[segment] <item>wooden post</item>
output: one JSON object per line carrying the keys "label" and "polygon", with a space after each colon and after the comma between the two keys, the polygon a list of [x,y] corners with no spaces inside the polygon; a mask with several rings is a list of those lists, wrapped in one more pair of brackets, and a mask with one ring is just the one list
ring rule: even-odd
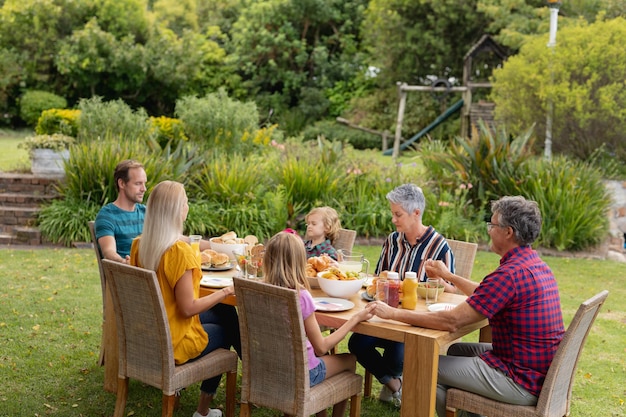
{"label": "wooden post", "polygon": [[395,159],[397,159],[399,155],[401,134],[403,120],[406,104],[406,100],[407,94],[404,88],[407,84],[405,83],[398,83],[398,88],[400,96],[400,100],[399,104],[397,121],[395,134],[393,151],[392,156]]}

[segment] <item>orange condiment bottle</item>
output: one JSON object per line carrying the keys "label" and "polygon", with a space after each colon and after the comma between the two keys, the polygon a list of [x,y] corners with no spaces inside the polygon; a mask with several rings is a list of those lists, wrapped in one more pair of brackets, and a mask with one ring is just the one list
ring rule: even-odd
{"label": "orange condiment bottle", "polygon": [[405,274],[403,284],[403,291],[402,308],[412,310],[416,308],[417,304],[417,289],[418,285],[417,278],[417,274],[412,271],[407,271]]}

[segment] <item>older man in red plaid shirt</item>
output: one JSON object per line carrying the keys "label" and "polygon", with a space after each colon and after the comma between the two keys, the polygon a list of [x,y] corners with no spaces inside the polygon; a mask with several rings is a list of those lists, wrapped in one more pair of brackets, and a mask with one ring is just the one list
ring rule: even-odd
{"label": "older man in red plaid shirt", "polygon": [[[545,376],[565,331],[562,317],[558,287],[552,271],[530,246],[540,234],[541,216],[536,202],[519,197],[502,197],[492,203],[492,216],[487,225],[493,251],[501,256],[499,267],[478,283],[466,279],[449,272],[441,261],[429,260],[425,264],[428,277],[438,277],[451,283],[468,296],[467,300],[451,311],[427,312],[393,309],[379,302],[373,312],[381,317],[397,320],[423,327],[453,331],[465,325],[488,318],[492,331],[492,343],[459,343],[450,347],[447,355],[440,357],[438,373],[437,410],[439,417],[445,416],[445,398],[448,387],[455,387],[506,403],[525,405],[536,404]],[[463,412],[466,417],[476,414]]]}

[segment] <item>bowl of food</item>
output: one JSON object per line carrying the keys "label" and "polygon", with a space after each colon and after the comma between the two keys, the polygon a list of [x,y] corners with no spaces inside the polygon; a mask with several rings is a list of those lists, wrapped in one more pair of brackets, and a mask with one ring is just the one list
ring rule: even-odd
{"label": "bowl of food", "polygon": [[[420,298],[425,299],[426,297],[427,291],[435,291],[435,288],[428,288],[426,282],[419,282],[418,285],[417,289],[417,293]],[[436,289],[439,295],[444,292],[444,288],[446,288],[441,284],[439,284]]]}
{"label": "bowl of food", "polygon": [[241,239],[236,238],[231,241],[226,241],[221,237],[213,238],[209,239],[211,249],[217,252],[227,254],[232,261],[235,261],[236,259],[234,252],[245,253],[248,245]]}
{"label": "bowl of food", "polygon": [[358,293],[367,278],[366,276],[355,274],[354,276],[350,274],[344,274],[336,268],[332,268],[329,270],[318,273],[318,282],[321,289],[330,297],[343,298],[348,299]]}

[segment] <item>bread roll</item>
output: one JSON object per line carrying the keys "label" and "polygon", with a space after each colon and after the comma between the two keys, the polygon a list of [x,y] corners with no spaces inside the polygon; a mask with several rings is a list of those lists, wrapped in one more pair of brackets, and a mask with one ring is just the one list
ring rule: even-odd
{"label": "bread roll", "polygon": [[222,235],[221,238],[224,242],[224,243],[228,243],[225,241],[231,240],[235,240],[237,237],[237,235],[233,230]]}
{"label": "bread roll", "polygon": [[216,255],[212,257],[212,265],[215,266],[221,266],[227,264],[230,260],[229,256],[227,254],[221,253],[216,253]]}
{"label": "bread roll", "polygon": [[208,264],[210,265],[212,261],[212,256],[209,254],[203,251],[200,255],[201,257],[201,263],[204,264]]}

